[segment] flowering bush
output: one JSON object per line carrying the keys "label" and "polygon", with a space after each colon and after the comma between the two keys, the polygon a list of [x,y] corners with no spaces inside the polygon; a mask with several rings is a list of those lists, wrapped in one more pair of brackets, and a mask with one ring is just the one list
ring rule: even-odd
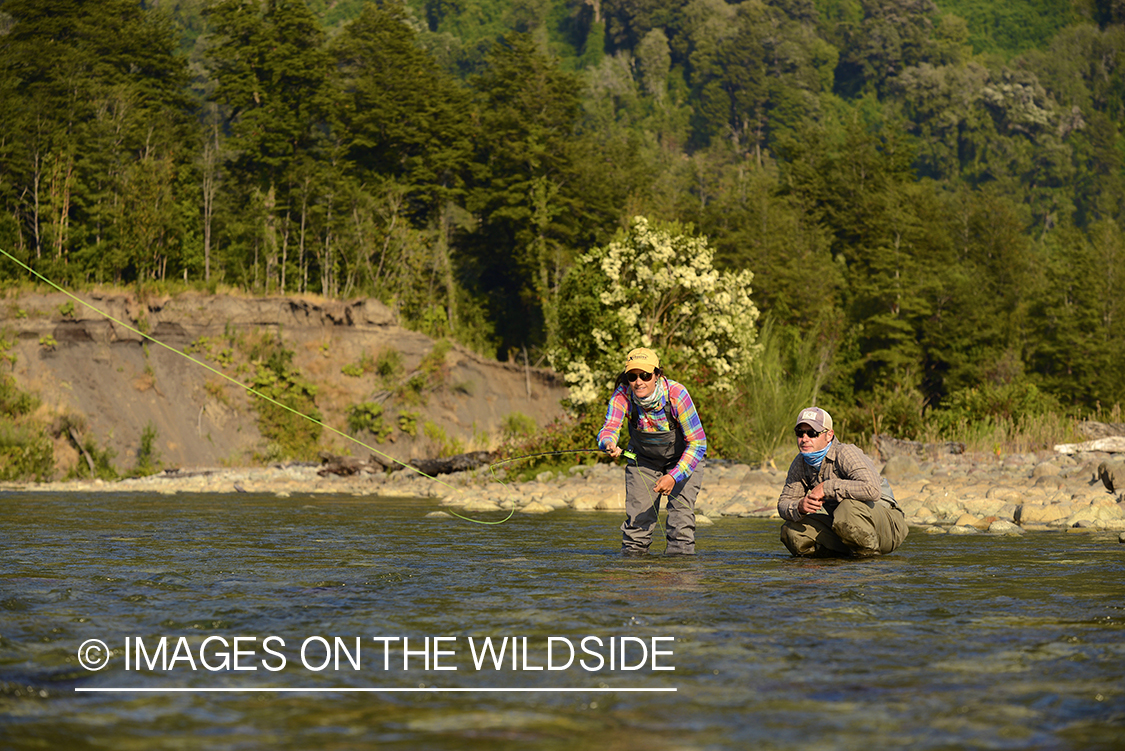
{"label": "flowering bush", "polygon": [[550,350],[551,365],[567,378],[570,405],[578,409],[601,400],[603,392],[612,385],[627,351],[641,345],[656,350],[663,363],[674,364],[676,380],[692,379],[720,391],[728,390],[753,357],[757,309],[750,298],[752,273],[747,270],[729,273],[713,269],[713,253],[704,237],[692,236],[679,224],[651,224],[645,217],[635,217],[629,229],[618,234],[615,240],[580,257],[561,287],[559,315],[559,333]]}

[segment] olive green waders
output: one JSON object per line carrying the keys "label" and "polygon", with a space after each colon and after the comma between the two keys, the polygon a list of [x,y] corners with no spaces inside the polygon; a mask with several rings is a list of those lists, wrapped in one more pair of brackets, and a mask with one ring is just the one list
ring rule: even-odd
{"label": "olive green waders", "polygon": [[837,557],[843,555],[870,556],[891,553],[906,539],[908,529],[903,512],[885,500],[863,501],[848,499],[839,502],[831,513],[806,514],[800,521],[786,521],[781,528],[781,541],[793,555],[805,557]]}

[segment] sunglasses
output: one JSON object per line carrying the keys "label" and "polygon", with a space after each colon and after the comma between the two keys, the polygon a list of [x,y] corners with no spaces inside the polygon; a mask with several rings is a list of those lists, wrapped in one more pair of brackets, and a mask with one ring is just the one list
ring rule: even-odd
{"label": "sunglasses", "polygon": [[653,373],[646,372],[636,373],[630,372],[626,374],[627,380],[631,383],[636,381],[639,376],[643,382],[647,382],[653,379]]}
{"label": "sunglasses", "polygon": [[796,438],[806,437],[811,438],[816,438],[827,431],[823,431],[817,432],[810,428],[803,429],[799,428],[795,429]]}

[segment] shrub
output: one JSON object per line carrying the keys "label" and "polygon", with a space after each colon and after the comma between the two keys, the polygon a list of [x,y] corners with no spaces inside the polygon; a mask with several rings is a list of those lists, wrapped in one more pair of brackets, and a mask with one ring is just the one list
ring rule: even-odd
{"label": "shrub", "polygon": [[[40,402],[37,396],[19,389],[12,375],[4,373],[0,375],[0,480],[49,480],[54,471],[54,457],[52,444],[45,426],[31,415],[39,406]],[[9,353],[15,341],[0,337],[0,360],[15,364],[15,356]]]}
{"label": "shrub", "polygon": [[159,453],[156,448],[157,430],[154,424],[150,421],[145,427],[142,432],[136,458],[136,462],[130,475],[137,477],[150,475],[159,472],[161,468],[161,462]]}
{"label": "shrub", "polygon": [[717,391],[729,391],[755,355],[755,322],[759,313],[750,298],[751,271],[731,273],[713,269],[713,253],[705,238],[690,235],[691,228],[674,223],[652,225],[643,217],[635,217],[628,231],[620,232],[613,242],[584,254],[564,280],[560,298],[558,331],[549,348],[551,366],[564,373],[569,387],[569,403],[579,411],[597,403],[599,392],[609,387],[620,370],[623,355],[634,346],[651,347],[684,378],[708,382]]}
{"label": "shrub", "polygon": [[[271,445],[268,449],[270,459],[314,458],[322,429],[319,422],[322,418],[315,404],[316,386],[304,378],[292,365],[294,352],[285,348],[279,340],[264,334],[250,344],[249,355],[256,369],[250,383],[254,391],[273,400],[257,399],[255,403],[259,416],[259,431]],[[310,421],[307,416],[318,422]]]}
{"label": "shrub", "polygon": [[433,349],[423,357],[417,369],[424,375],[426,386],[433,391],[448,382],[450,369],[446,359],[447,354],[452,348],[452,344],[448,341],[443,339],[435,343]]}
{"label": "shrub", "polygon": [[536,432],[538,425],[534,419],[517,411],[510,414],[503,419],[500,428],[502,440],[511,441],[517,441],[529,438]]}
{"label": "shrub", "polygon": [[955,426],[1006,419],[1018,424],[1031,418],[1062,410],[1055,397],[1038,389],[1037,385],[1021,379],[1008,384],[985,384],[979,387],[963,389],[950,395],[947,406],[932,413],[931,418],[939,428],[944,430]]}
{"label": "shrub", "polygon": [[54,456],[51,441],[43,427],[37,423],[18,424],[6,417],[0,417],[0,480],[11,481],[33,479],[37,481],[45,481],[50,479],[54,471]]}
{"label": "shrub", "polygon": [[780,452],[792,449],[792,419],[801,408],[814,404],[826,375],[830,352],[828,346],[820,343],[815,335],[798,336],[768,319],[761,328],[758,339],[759,351],[749,368],[736,380],[730,394],[701,392],[692,394],[708,437],[708,453],[765,465],[772,464]]}
{"label": "shrub", "polygon": [[364,402],[348,408],[347,417],[349,430],[353,435],[366,431],[370,432],[380,444],[393,432],[393,428],[385,423],[384,416],[384,409],[381,404],[373,402]]}
{"label": "shrub", "polygon": [[599,461],[610,461],[607,455],[597,449],[596,436],[603,423],[604,415],[589,409],[579,418],[568,416],[558,418],[526,438],[514,436],[503,441],[497,451],[497,471],[502,470],[521,480],[531,479],[544,470],[560,470],[579,464],[593,464]]}
{"label": "shrub", "polygon": [[953,440],[965,443],[970,451],[1019,452],[1048,448],[1055,443],[1071,441],[1075,434],[1077,421],[1063,409],[1055,397],[1042,391],[1034,384],[1024,379],[1018,379],[1010,383],[982,385],[978,387],[962,389],[950,395],[943,407],[932,411],[926,416],[925,440]]}
{"label": "shrub", "polygon": [[447,433],[443,428],[432,422],[426,421],[423,426],[423,433],[430,443],[432,451],[436,457],[450,456],[463,453],[464,449],[463,445],[459,440],[449,437]]}
{"label": "shrub", "polygon": [[402,373],[403,367],[403,362],[401,353],[398,350],[391,348],[379,350],[374,359],[374,371],[377,376],[385,381],[390,381],[396,378]]}
{"label": "shrub", "polygon": [[443,340],[435,343],[433,349],[422,358],[416,371],[395,390],[395,396],[406,404],[414,406],[424,405],[428,401],[427,394],[446,386],[451,372],[445,357],[452,347],[450,342]]}
{"label": "shrub", "polygon": [[419,418],[419,414],[415,412],[400,412],[397,418],[397,423],[399,430],[403,433],[413,437],[417,436],[417,422]]}

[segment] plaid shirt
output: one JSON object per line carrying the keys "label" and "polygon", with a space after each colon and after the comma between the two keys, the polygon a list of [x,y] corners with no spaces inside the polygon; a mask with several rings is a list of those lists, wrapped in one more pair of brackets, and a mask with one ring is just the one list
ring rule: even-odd
{"label": "plaid shirt", "polygon": [[[671,401],[673,415],[677,417],[685,438],[686,447],[679,461],[670,474],[677,483],[691,475],[705,455],[707,445],[704,430],[690,394],[684,386],[670,379],[665,378],[668,396]],[[598,434],[598,446],[604,450],[616,444],[621,427],[625,421],[631,407],[639,410],[638,427],[643,432],[666,432],[674,429],[667,419],[663,406],[653,411],[644,410],[631,402],[626,385],[619,385],[610,398],[604,425]]]}
{"label": "plaid shirt", "polygon": [[778,502],[778,513],[782,518],[792,521],[799,521],[804,515],[797,509],[800,502],[810,490],[823,482],[825,510],[831,511],[842,500],[878,501],[881,497],[881,480],[871,459],[857,446],[838,442],[834,439],[819,469],[809,466],[800,454],[795,457],[788,471],[786,482]]}

